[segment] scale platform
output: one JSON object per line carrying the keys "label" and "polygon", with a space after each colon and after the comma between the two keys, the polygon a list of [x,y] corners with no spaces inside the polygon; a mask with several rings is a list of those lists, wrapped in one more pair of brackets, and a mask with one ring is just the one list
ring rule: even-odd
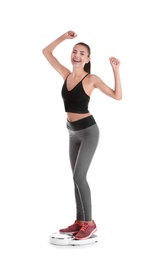
{"label": "scale platform", "polygon": [[82,240],[78,240],[74,239],[73,235],[71,234],[62,234],[58,232],[54,233],[53,232],[51,236],[50,237],[50,243],[54,245],[67,246],[75,246],[86,245],[90,244],[95,243],[98,241],[97,236],[98,235],[93,234],[90,238]]}

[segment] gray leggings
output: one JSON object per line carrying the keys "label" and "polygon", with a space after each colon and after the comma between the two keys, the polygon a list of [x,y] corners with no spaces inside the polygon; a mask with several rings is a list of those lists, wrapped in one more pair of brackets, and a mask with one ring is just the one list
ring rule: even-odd
{"label": "gray leggings", "polygon": [[98,143],[99,137],[99,129],[93,117],[89,116],[88,118],[75,121],[78,124],[74,124],[74,122],[67,122],[67,126],[69,133],[69,149],[70,161],[73,174],[74,185],[75,189],[76,211],[76,219],[79,220],[89,221],[92,220],[92,211],[91,194],[89,185],[86,178],[89,167],[96,149]]}

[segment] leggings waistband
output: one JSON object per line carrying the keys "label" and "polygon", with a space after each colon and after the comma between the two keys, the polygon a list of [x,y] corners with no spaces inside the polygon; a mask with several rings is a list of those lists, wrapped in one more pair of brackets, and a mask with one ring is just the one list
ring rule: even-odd
{"label": "leggings waistband", "polygon": [[93,116],[91,115],[89,116],[84,118],[76,121],[71,122],[67,120],[67,128],[71,130],[76,131],[84,129],[93,125],[97,123],[96,122]]}

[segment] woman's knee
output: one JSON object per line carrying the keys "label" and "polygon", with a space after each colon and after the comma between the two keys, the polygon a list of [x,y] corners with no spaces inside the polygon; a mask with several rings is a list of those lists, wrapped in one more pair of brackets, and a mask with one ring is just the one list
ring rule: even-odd
{"label": "woman's knee", "polygon": [[84,183],[86,182],[86,177],[82,175],[74,174],[73,179],[74,183],[78,186],[79,186]]}

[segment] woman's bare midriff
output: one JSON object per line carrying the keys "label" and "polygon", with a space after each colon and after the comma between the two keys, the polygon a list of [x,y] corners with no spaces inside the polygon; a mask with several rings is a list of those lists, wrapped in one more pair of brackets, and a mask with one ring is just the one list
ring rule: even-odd
{"label": "woman's bare midriff", "polygon": [[70,122],[76,121],[87,117],[91,115],[90,113],[83,114],[73,113],[67,112],[67,120]]}

